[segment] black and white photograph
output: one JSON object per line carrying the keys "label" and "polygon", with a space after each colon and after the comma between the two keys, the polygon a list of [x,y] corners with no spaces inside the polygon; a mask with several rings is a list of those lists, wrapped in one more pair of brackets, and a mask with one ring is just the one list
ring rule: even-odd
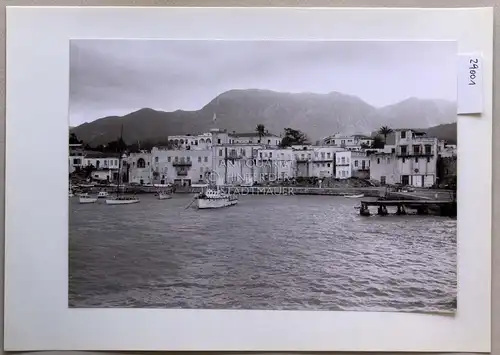
{"label": "black and white photograph", "polygon": [[367,311],[449,313],[457,312],[457,93],[456,42],[440,41],[374,41],[74,39],[70,41],[68,142],[69,274],[69,308],[126,308]]}

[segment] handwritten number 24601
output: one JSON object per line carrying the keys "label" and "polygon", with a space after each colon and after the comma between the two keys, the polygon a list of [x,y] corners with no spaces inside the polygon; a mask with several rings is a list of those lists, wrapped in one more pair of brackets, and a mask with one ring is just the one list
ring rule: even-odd
{"label": "handwritten number 24601", "polygon": [[469,64],[470,64],[469,69],[469,81],[468,85],[476,85],[476,81],[475,83],[476,78],[476,74],[477,70],[479,67],[477,63],[478,63],[478,59],[470,59]]}

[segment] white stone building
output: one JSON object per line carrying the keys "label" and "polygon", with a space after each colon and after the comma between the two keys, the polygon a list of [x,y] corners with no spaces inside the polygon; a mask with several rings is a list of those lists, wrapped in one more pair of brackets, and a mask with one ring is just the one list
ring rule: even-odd
{"label": "white stone building", "polygon": [[336,133],[323,139],[323,144],[342,148],[346,150],[357,151],[362,150],[371,146],[374,140],[374,138],[363,135],[348,135],[340,133]]}
{"label": "white stone building", "polygon": [[335,177],[339,179],[345,179],[353,177],[364,178],[370,178],[370,158],[365,151],[342,151],[336,153],[336,160]]}
{"label": "white stone building", "polygon": [[128,157],[123,165],[123,171],[128,177],[128,182],[136,184],[147,185],[152,184],[153,180],[153,172],[151,163],[152,161],[152,155],[148,152],[144,151],[139,153],[131,153]]}
{"label": "white stone building", "polygon": [[181,135],[169,136],[169,142],[173,149],[177,149],[198,150],[202,150],[211,149],[212,145],[212,135],[209,131],[208,133],[204,133],[199,135]]}
{"label": "white stone building", "polygon": [[174,184],[180,186],[188,186],[205,181],[212,169],[212,149],[168,149],[160,147],[154,147],[151,152],[152,166],[152,179],[154,184]]}
{"label": "white stone building", "polygon": [[257,174],[256,181],[260,182],[267,181],[273,182],[274,181],[282,181],[295,177],[296,165],[295,156],[293,150],[290,148],[267,148],[258,150],[256,161]]}
{"label": "white stone building", "polygon": [[379,181],[383,184],[395,184],[410,185],[416,187],[431,187],[436,183],[437,167],[437,160],[439,151],[440,143],[437,138],[427,137],[425,133],[410,129],[399,129],[395,131],[395,140],[394,151],[391,146],[391,153],[386,153],[372,154],[370,157],[370,178]]}
{"label": "white stone building", "polygon": [[335,177],[335,156],[336,152],[344,150],[343,148],[334,146],[322,146],[300,145],[295,145],[291,147],[294,151],[296,163],[296,177],[319,177],[317,178],[331,177]]}
{"label": "white stone building", "polygon": [[85,153],[83,149],[82,144],[69,144],[69,155],[68,159],[69,165],[68,170],[70,174],[74,172],[75,170],[83,168],[85,164],[84,159],[84,153]]}

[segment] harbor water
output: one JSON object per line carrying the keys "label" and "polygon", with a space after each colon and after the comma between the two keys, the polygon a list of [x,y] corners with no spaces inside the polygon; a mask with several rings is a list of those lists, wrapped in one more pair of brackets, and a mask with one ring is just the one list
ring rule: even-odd
{"label": "harbor water", "polygon": [[414,311],[431,312],[454,312],[456,305],[456,219],[432,216],[380,216],[362,217],[356,209],[359,199],[330,196],[241,196],[239,204],[226,209],[204,210],[186,208],[193,195],[177,194],[170,200],[158,200],[152,195],[140,195],[141,203],[124,206],[109,206],[104,203],[79,205],[78,198],[69,198],[69,307],[201,308],[214,309]]}

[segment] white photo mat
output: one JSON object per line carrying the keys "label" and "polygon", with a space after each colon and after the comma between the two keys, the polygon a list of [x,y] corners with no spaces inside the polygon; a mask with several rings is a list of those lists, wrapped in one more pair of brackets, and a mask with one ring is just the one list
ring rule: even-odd
{"label": "white photo mat", "polygon": [[[7,7],[6,191],[5,294],[5,350],[121,350],[334,351],[421,351],[490,352],[492,141],[492,88],[493,10],[484,8],[455,9],[281,8],[177,8]],[[484,108],[482,116],[460,115],[458,119],[458,308],[455,316],[420,314],[363,312],[119,309],[68,309],[68,140],[69,41],[74,38],[247,39],[400,40],[456,40],[459,53],[482,52]]]}

